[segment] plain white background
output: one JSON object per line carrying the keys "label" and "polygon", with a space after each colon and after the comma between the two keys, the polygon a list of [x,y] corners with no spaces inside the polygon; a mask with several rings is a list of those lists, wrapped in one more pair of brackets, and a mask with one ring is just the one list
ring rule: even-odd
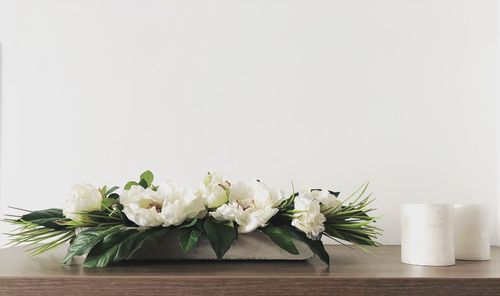
{"label": "plain white background", "polygon": [[61,206],[72,183],[122,184],[149,168],[163,178],[173,178],[188,186],[195,186],[208,170],[219,170],[231,180],[244,180],[257,177],[289,191],[291,182],[335,189],[347,194],[367,179],[376,197],[383,243],[396,244],[400,242],[400,204],[409,202],[460,203],[485,203],[491,205],[493,240],[497,242],[498,219],[499,113],[499,9],[496,1],[419,0],[345,1],[256,0],[179,1],[83,0],[47,1],[1,0],[0,5],[0,41],[2,45],[1,166],[1,208],[5,214],[7,205],[36,209]]}

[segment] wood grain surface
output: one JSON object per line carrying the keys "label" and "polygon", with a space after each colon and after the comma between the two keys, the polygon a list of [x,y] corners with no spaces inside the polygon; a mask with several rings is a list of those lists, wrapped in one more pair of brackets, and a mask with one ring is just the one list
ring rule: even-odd
{"label": "wood grain surface", "polygon": [[197,261],[143,262],[127,262],[103,269],[87,269],[78,264],[67,266],[59,264],[66,250],[60,249],[35,258],[23,253],[20,247],[0,249],[0,295],[111,295],[277,295],[403,295],[500,295],[500,248],[496,247],[492,248],[492,261],[457,261],[457,265],[450,267],[429,267],[400,264],[400,246],[384,246],[377,256],[368,255],[358,251],[339,246],[327,246],[332,258],[330,268],[315,258],[307,261],[291,262]]}

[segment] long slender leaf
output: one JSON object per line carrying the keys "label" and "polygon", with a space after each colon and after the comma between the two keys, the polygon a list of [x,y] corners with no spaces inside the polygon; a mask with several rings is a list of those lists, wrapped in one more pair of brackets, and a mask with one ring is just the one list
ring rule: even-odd
{"label": "long slender leaf", "polygon": [[24,215],[19,220],[28,221],[35,224],[54,229],[60,229],[65,228],[55,222],[65,218],[61,209],[53,208],[47,209],[38,211],[34,211]]}

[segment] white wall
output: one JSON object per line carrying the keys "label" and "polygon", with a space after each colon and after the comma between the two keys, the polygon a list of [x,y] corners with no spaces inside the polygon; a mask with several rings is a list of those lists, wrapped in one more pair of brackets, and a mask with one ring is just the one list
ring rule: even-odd
{"label": "white wall", "polygon": [[407,202],[477,202],[491,204],[493,216],[498,196],[498,107],[499,11],[496,1],[419,0],[345,1],[228,1],[89,1],[0,1],[0,40],[3,50],[1,194],[3,211],[10,205],[33,209],[60,206],[71,184],[79,182],[122,184],[145,169],[151,169],[161,176],[177,179],[186,185],[193,185],[209,169],[219,170],[232,179],[262,178],[274,185],[289,189],[290,183],[329,187],[348,193],[368,179],[377,198],[384,243],[399,243],[399,206]]}

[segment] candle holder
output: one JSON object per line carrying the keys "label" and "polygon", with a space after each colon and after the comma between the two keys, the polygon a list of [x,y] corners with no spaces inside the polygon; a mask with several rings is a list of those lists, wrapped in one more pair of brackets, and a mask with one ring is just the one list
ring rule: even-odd
{"label": "candle holder", "polygon": [[454,231],[454,223],[453,219],[454,209],[452,204],[404,204],[401,209],[402,219],[402,230],[401,235],[402,239],[401,248],[401,261],[407,264],[433,266],[446,266],[455,264]]}
{"label": "candle holder", "polygon": [[455,204],[454,209],[455,247],[456,259],[463,260],[490,260],[490,244],[489,221],[489,210],[486,205],[478,204]]}

